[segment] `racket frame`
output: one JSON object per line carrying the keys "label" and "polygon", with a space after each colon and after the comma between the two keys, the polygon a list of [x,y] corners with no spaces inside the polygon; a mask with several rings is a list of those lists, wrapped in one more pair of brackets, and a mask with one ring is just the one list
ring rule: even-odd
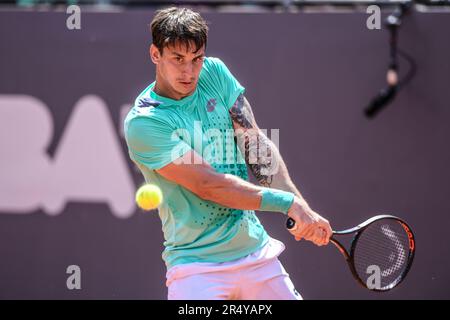
{"label": "racket frame", "polygon": [[[348,265],[353,276],[357,282],[365,288],[375,292],[384,292],[392,289],[400,284],[404,280],[410,269],[414,258],[416,245],[414,235],[411,229],[407,223],[398,217],[391,215],[378,215],[369,219],[355,227],[341,231],[333,231],[333,234],[330,240],[338,249],[344,257]],[[390,219],[399,222],[407,234],[409,241],[409,252],[405,269],[397,279],[396,281],[385,287],[379,289],[377,288],[369,288],[359,276],[354,265],[354,255],[357,243],[359,238],[365,229],[373,223],[383,219]],[[350,254],[347,250],[334,236],[348,235],[354,233],[350,246]]]}

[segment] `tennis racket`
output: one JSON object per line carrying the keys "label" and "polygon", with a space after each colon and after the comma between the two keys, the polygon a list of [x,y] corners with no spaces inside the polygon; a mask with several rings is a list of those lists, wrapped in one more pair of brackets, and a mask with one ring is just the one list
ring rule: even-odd
{"label": "tennis racket", "polygon": [[[353,228],[341,231],[334,231],[330,240],[339,250],[346,260],[352,274],[359,284],[368,289],[373,291],[382,292],[390,290],[399,285],[405,278],[409,271],[413,261],[416,247],[413,233],[407,223],[400,218],[390,215],[379,215],[371,218]],[[348,251],[336,238],[344,235],[353,235]],[[295,221],[289,217],[286,224],[287,229],[293,229],[295,226]]]}

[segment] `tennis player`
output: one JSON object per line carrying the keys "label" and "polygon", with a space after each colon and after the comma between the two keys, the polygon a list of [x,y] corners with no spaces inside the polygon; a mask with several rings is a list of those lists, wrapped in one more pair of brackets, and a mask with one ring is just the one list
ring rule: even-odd
{"label": "tennis player", "polygon": [[[297,228],[291,232],[296,240],[306,239],[320,246],[328,243],[332,231],[329,222],[311,209],[289,177],[288,171],[277,148],[257,126],[251,107],[244,95],[245,90],[220,59],[205,56],[208,28],[204,19],[197,13],[185,8],[173,7],[157,11],[151,24],[153,42],[149,51],[152,62],[156,65],[156,79],[139,95],[123,123],[130,157],[141,171],[146,181],[158,185],[164,194],[164,200],[159,209],[165,241],[162,257],[167,267],[166,282],[169,299],[301,299],[278,257],[285,248],[283,243],[269,236],[255,214],[255,210],[283,213],[296,221]],[[248,168],[260,184],[249,183]]]}

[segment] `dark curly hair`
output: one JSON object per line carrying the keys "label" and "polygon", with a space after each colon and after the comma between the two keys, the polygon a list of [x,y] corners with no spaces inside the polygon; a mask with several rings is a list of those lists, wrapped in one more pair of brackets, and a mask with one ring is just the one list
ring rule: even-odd
{"label": "dark curly hair", "polygon": [[151,28],[153,44],[158,48],[162,55],[164,47],[175,45],[177,43],[184,44],[189,51],[192,43],[195,45],[195,53],[204,46],[206,47],[208,31],[208,27],[206,21],[201,17],[199,13],[193,11],[187,8],[170,7],[165,9],[157,10],[155,15],[151,23]]}

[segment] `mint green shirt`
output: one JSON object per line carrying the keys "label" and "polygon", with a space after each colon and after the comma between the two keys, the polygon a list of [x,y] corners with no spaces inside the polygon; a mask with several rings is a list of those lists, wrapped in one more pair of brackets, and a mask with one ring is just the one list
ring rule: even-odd
{"label": "mint green shirt", "polygon": [[248,181],[247,167],[234,139],[232,122],[228,110],[245,90],[230,72],[224,63],[218,58],[206,57],[199,78],[197,88],[193,94],[180,100],[175,100],[156,94],[153,89],[155,81],[141,93],[124,121],[124,130],[130,158],[142,172],[146,182],[158,185],[162,191],[164,199],[158,210],[162,223],[165,247],[162,257],[168,268],[178,264],[197,262],[225,262],[243,257],[261,248],[268,240],[268,235],[253,211],[233,209],[201,198],[185,188],[166,179],[155,171],[178,159],[190,150],[194,150],[206,160],[217,172],[232,174]]}

